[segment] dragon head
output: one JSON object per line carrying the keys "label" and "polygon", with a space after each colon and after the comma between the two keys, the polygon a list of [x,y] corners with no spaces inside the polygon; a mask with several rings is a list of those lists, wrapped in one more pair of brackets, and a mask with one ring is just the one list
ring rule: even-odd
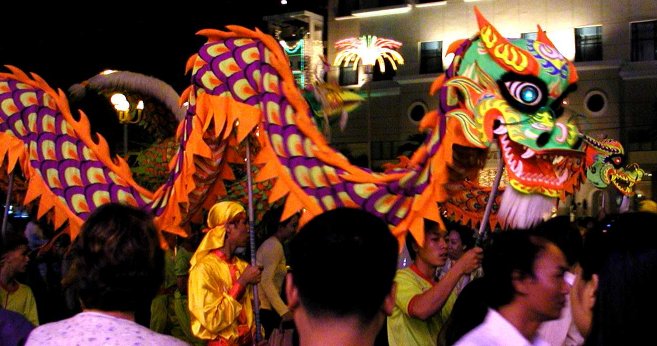
{"label": "dragon head", "polygon": [[[439,89],[440,113],[447,115],[448,121],[459,121],[465,141],[460,141],[474,147],[488,149],[494,142],[500,148],[508,176],[509,184],[519,198],[543,196],[543,205],[551,207],[554,203],[554,198],[564,197],[566,193],[574,193],[583,178],[583,159],[582,138],[572,117],[564,117],[563,101],[570,91],[574,91],[578,77],[573,64],[558,51],[538,25],[537,39],[506,39],[475,9],[480,30],[473,38],[454,42],[447,53],[454,53],[454,60],[445,73],[432,87],[432,93]],[[511,226],[516,227],[532,225],[534,221],[527,224]]]}
{"label": "dragon head", "polygon": [[584,136],[586,144],[586,174],[588,181],[598,188],[603,189],[612,184],[622,193],[629,196],[633,194],[635,184],[640,181],[645,173],[636,163],[626,164],[626,158],[623,146],[617,140],[611,139],[607,139],[597,140],[588,136]]}

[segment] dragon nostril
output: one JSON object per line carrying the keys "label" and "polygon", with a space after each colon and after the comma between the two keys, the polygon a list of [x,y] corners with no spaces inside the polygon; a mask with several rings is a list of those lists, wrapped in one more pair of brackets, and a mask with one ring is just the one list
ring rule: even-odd
{"label": "dragon nostril", "polygon": [[550,138],[550,133],[548,132],[544,132],[538,136],[536,140],[536,143],[538,147],[542,147],[546,145],[548,142]]}
{"label": "dragon nostril", "polygon": [[499,119],[495,119],[493,122],[493,129],[496,129],[500,127],[501,125],[501,121]]}

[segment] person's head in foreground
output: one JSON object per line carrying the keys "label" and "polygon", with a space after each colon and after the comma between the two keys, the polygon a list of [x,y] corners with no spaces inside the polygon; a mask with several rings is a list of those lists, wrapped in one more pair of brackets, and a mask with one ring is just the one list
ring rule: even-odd
{"label": "person's head in foreground", "polygon": [[581,334],[587,337],[585,345],[635,345],[644,344],[653,338],[655,321],[654,313],[657,309],[657,233],[654,228],[657,223],[657,214],[646,212],[637,212],[615,215],[600,222],[599,227],[587,233],[584,243],[584,250],[571,296],[574,321]]}
{"label": "person's head in foreground", "polygon": [[143,308],[143,303],[150,307],[150,302],[155,295],[163,280],[164,257],[153,221],[152,216],[144,211],[127,205],[113,203],[100,206],[86,220],[73,244],[72,255],[72,266],[64,280],[65,284],[72,286],[78,294],[83,310],[115,311],[133,313]]}
{"label": "person's head in foreground", "polygon": [[364,345],[373,343],[387,315],[391,313],[394,303],[393,283],[399,250],[398,243],[383,220],[361,209],[340,208],[318,215],[302,227],[290,243],[290,260],[291,270],[286,285],[288,304],[293,312],[302,345],[338,344],[347,345],[353,344]]}

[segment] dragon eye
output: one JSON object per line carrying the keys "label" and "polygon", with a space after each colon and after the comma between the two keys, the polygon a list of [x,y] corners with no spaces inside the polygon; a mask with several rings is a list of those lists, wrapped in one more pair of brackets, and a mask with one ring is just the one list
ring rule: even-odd
{"label": "dragon eye", "polygon": [[609,162],[616,168],[622,167],[623,163],[624,163],[624,159],[623,155],[617,154],[613,155],[611,155],[607,160],[607,162]]}
{"label": "dragon eye", "polygon": [[540,89],[534,84],[530,82],[522,81],[508,81],[504,83],[504,84],[508,90],[510,96],[519,102],[525,105],[529,106],[533,106],[537,105],[541,102],[542,98],[542,93]]}
{"label": "dragon eye", "polygon": [[622,159],[619,157],[617,157],[613,159],[614,164],[616,165],[620,165],[622,163]]}

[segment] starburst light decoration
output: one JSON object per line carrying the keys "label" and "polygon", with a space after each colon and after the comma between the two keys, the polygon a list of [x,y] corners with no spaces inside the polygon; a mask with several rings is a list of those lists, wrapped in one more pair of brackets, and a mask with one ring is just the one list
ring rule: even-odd
{"label": "starburst light decoration", "polygon": [[342,66],[346,67],[353,62],[353,69],[356,71],[359,61],[366,66],[373,66],[378,62],[379,67],[381,72],[385,72],[385,59],[387,59],[396,71],[398,65],[404,64],[404,60],[400,53],[395,50],[402,46],[402,43],[391,39],[381,38],[371,35],[364,35],[357,38],[348,38],[336,42],[335,48],[339,51],[334,61],[334,66]]}

